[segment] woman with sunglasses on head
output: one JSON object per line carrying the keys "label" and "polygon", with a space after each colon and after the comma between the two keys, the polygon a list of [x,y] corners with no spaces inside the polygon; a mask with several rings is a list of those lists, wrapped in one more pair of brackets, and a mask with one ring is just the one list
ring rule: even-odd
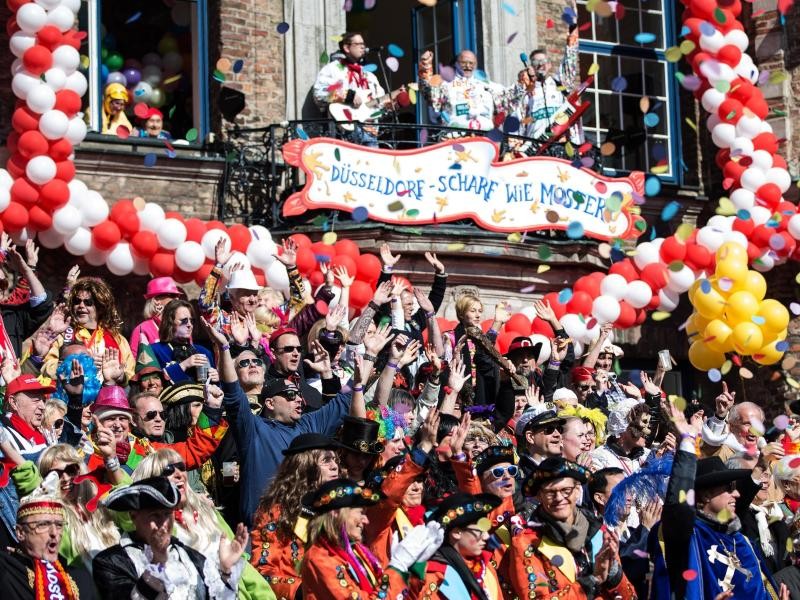
{"label": "woman with sunglasses on head", "polygon": [[51,346],[42,364],[41,373],[51,378],[55,378],[59,362],[60,347],[76,340],[89,350],[96,362],[103,362],[103,368],[98,370],[98,375],[108,384],[125,385],[135,373],[135,360],[127,340],[121,333],[122,320],[117,309],[113,293],[106,281],[93,277],[82,277],[75,283],[70,292],[67,303],[70,317],[70,325],[64,333],[58,335]]}
{"label": "woman with sunglasses on head", "polygon": [[[174,511],[175,522],[173,534],[181,543],[199,552],[210,560],[218,556],[220,543],[223,536],[230,540],[234,540],[234,533],[219,512],[210,501],[194,492],[189,485],[187,477],[187,466],[180,455],[167,447],[145,457],[133,472],[132,478],[134,482],[160,476],[167,477],[174,485],[180,496]],[[264,579],[246,562],[237,592],[237,598],[257,600],[275,598]]]}
{"label": "woman with sunglasses on head", "polygon": [[173,384],[194,381],[204,383],[207,378],[209,368],[214,368],[214,358],[210,350],[198,344],[192,343],[192,336],[194,325],[194,310],[190,302],[180,299],[170,301],[164,308],[159,329],[160,342],[152,344],[151,348],[164,372]]}
{"label": "woman with sunglasses on head", "polygon": [[285,457],[274,479],[260,500],[251,534],[252,546],[251,563],[266,580],[279,598],[294,599],[302,583],[297,566],[303,558],[307,537],[307,519],[302,513],[301,499],[306,494],[315,490],[321,485],[339,477],[339,468],[335,451],[341,445],[331,438],[315,433],[307,433],[294,438],[288,448],[283,451]]}

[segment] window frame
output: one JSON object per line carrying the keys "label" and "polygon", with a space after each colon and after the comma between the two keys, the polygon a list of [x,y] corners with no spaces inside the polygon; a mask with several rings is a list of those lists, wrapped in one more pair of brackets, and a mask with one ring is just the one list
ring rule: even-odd
{"label": "window frame", "polygon": [[[666,50],[676,41],[676,20],[674,4],[668,0],[662,0],[663,36],[663,48],[638,47],[634,46],[579,38],[578,55],[589,53],[605,56],[615,57],[654,60],[665,66],[665,96],[667,105],[664,112],[667,120],[666,144],[669,152],[668,162],[671,168],[670,174],[657,174],[647,171],[647,176],[657,176],[665,184],[681,185],[683,180],[683,165],[681,135],[680,91],[676,77],[677,63],[666,60]],[[629,173],[631,170],[604,168],[604,174]]]}

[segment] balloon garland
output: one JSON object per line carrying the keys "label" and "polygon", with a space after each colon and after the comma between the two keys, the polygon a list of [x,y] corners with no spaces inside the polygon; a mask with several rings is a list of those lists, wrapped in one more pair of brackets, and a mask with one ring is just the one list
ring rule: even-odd
{"label": "balloon garland", "polygon": [[[735,216],[714,216],[702,228],[680,225],[674,235],[638,244],[634,256],[614,263],[606,273],[598,272],[579,278],[571,289],[545,296],[579,348],[596,338],[601,325],[609,322],[622,329],[643,323],[649,311],[672,312],[686,291],[697,310],[689,329],[695,338],[690,358],[697,368],[714,368],[727,350],[751,355],[764,365],[780,360],[783,313],[761,295],[754,311],[751,300],[735,300],[733,290],[764,279],[758,275],[787,260],[799,258],[800,216],[795,205],[782,199],[792,182],[784,159],[777,154],[779,142],[766,120],[769,109],[758,85],[760,75],[746,51],[750,41],[737,18],[741,11],[741,0],[684,0],[682,49],[695,74],[681,79],[710,114],[706,124],[719,151],[716,156]],[[6,0],[14,15],[8,22],[9,48],[14,55],[12,89],[18,100],[13,113],[6,170],[0,170],[0,225],[19,240],[35,235],[46,248],[62,247],[96,265],[105,265],[113,274],[170,275],[180,282],[203,281],[213,265],[214,246],[222,237],[235,253],[233,260],[253,269],[259,282],[282,290],[289,286],[286,271],[273,255],[277,248],[267,228],[185,218],[141,199],[117,201],[111,209],[101,195],[75,178],[74,148],[88,133],[79,109],[89,85],[79,69],[79,48],[85,33],[73,30],[81,0]],[[314,286],[322,282],[319,262],[345,266],[356,279],[350,290],[351,306],[358,310],[368,302],[382,265],[376,256],[361,253],[356,243],[345,239],[313,243],[304,235],[294,235],[299,246],[298,267]],[[507,323],[498,341],[501,351],[517,335],[547,336],[552,333],[529,306]],[[711,293],[722,310],[707,311]]]}

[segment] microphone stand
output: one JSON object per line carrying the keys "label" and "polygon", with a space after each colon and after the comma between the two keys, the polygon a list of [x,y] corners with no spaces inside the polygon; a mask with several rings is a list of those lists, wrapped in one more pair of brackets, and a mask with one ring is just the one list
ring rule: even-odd
{"label": "microphone stand", "polygon": [[541,86],[544,104],[545,114],[546,114],[547,126],[545,132],[549,132],[552,136],[549,109],[547,104],[546,89],[545,82],[546,84],[546,76],[538,71],[537,72],[536,76]]}
{"label": "microphone stand", "polygon": [[[391,81],[389,78],[383,58],[382,47],[377,47],[375,51],[378,57],[383,81],[383,84],[392,104],[392,119],[395,125],[399,126],[399,120],[397,116],[397,112],[394,108],[393,100],[391,100]],[[396,147],[396,136],[398,127],[393,128],[392,139],[393,148]]]}

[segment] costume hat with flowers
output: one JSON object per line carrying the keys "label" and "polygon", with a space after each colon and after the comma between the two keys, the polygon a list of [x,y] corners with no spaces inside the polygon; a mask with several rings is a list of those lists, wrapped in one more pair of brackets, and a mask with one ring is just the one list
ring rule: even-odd
{"label": "costume hat with flowers", "polygon": [[64,506],[58,494],[59,485],[59,476],[55,471],[51,471],[43,481],[29,494],[21,499],[17,513],[17,521],[19,522],[26,517],[34,515],[47,514],[62,516],[64,515]]}
{"label": "costume hat with flowers", "polygon": [[301,502],[304,511],[314,516],[319,516],[325,513],[336,509],[372,506],[378,503],[380,499],[380,495],[368,487],[359,485],[355,480],[340,478],[322,484],[316,491],[307,493],[302,497]]}
{"label": "costume hat with flowers", "polygon": [[536,495],[543,484],[553,481],[565,478],[571,478],[582,484],[588,483],[589,471],[585,468],[577,464],[562,457],[549,457],[540,463],[537,467],[524,481],[522,487],[524,496],[528,497],[532,497]]}
{"label": "costume hat with flowers", "polygon": [[349,416],[345,416],[341,427],[337,435],[338,440],[347,447],[347,449],[365,454],[378,455],[383,451],[384,447],[378,440],[378,435],[380,424],[373,420]]}
{"label": "costume hat with flowers", "polygon": [[492,525],[488,514],[503,502],[497,495],[484,493],[473,495],[459,492],[446,497],[426,519],[427,522],[435,521],[441,524],[446,531],[456,527],[463,527],[474,523],[478,523],[486,528],[485,532],[489,530]]}
{"label": "costume hat with flowers", "polygon": [[478,454],[473,460],[474,466],[478,474],[480,475],[494,466],[501,463],[506,463],[517,464],[517,458],[513,446],[495,445],[487,448]]}
{"label": "costume hat with flowers", "polygon": [[405,452],[393,457],[387,461],[379,468],[373,471],[366,476],[365,481],[366,485],[377,492],[382,493],[381,488],[384,480],[394,471],[399,471],[408,456]]}

